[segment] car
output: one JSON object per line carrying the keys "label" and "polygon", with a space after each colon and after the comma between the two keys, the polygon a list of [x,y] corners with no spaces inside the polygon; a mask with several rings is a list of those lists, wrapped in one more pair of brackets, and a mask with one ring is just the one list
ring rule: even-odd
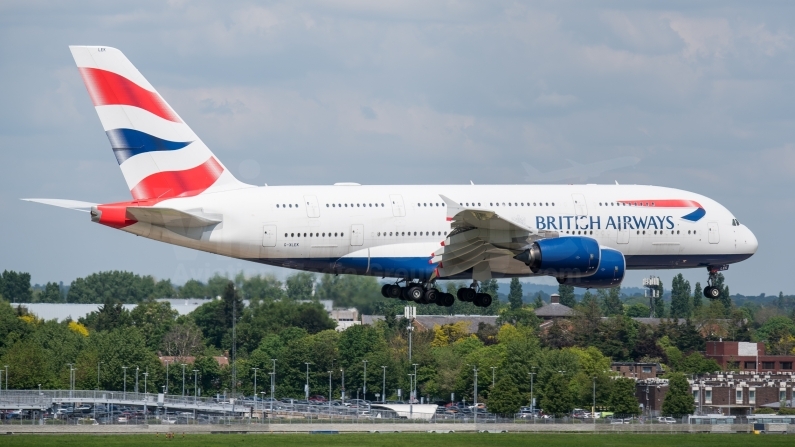
{"label": "car", "polygon": [[658,423],[669,424],[675,424],[678,422],[672,417],[657,417],[657,421]]}
{"label": "car", "polygon": [[309,401],[313,403],[323,403],[327,402],[327,398],[321,395],[312,395],[314,396],[310,396]]}

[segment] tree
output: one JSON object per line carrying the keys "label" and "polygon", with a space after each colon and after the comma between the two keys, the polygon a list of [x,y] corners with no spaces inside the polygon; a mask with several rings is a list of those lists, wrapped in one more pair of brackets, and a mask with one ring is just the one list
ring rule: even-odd
{"label": "tree", "polygon": [[191,279],[186,282],[183,286],[178,289],[178,296],[181,298],[204,298],[208,296],[205,285],[201,282],[197,280]]}
{"label": "tree", "polygon": [[558,287],[558,293],[560,297],[560,304],[573,308],[577,304],[574,292],[574,286],[561,284]]}
{"label": "tree", "polygon": [[562,321],[558,319],[554,319],[547,329],[540,334],[541,341],[544,346],[554,349],[560,349],[566,347],[574,346],[574,339],[569,329],[570,323],[566,321]]}
{"label": "tree", "polygon": [[176,292],[170,280],[163,279],[155,283],[153,295],[154,298],[172,298],[177,296]]}
{"label": "tree", "polygon": [[0,276],[0,293],[7,301],[18,303],[28,303],[32,302],[32,292],[30,284],[30,273],[5,270]]}
{"label": "tree", "polygon": [[650,314],[650,310],[648,306],[644,304],[640,303],[635,303],[628,306],[626,310],[626,316],[633,318],[647,318]]}
{"label": "tree", "polygon": [[324,274],[316,286],[315,297],[320,300],[331,300],[335,307],[349,308],[355,307],[362,313],[371,314],[375,309],[375,303],[382,300],[388,301],[379,295],[381,286],[374,277],[350,275],[334,275]]}
{"label": "tree", "polygon": [[703,291],[699,282],[696,282],[693,292],[692,301],[693,310],[696,311],[702,307],[702,303]]}
{"label": "tree", "polygon": [[130,312],[130,318],[134,326],[140,329],[146,340],[146,345],[150,350],[155,351],[161,346],[163,337],[171,328],[178,315],[177,311],[171,307],[169,302],[159,302],[152,299],[148,299],[137,306]]}
{"label": "tree", "polygon": [[722,273],[718,273],[717,278],[714,284],[714,287],[718,288],[721,292],[717,300],[722,304],[725,310],[725,315],[729,313],[732,307],[732,302],[730,294],[729,287],[723,283],[725,283],[725,278]]}
{"label": "tree", "polygon": [[489,396],[487,407],[490,412],[495,414],[510,415],[517,413],[526,401],[526,397],[520,392],[517,384],[511,374],[503,374],[495,385]]}
{"label": "tree", "polygon": [[568,381],[563,374],[553,372],[543,388],[543,396],[540,402],[542,408],[546,413],[554,415],[556,417],[562,417],[567,415],[574,409],[573,398],[569,390]]}
{"label": "tree", "polygon": [[124,327],[132,324],[132,320],[129,311],[125,309],[121,303],[108,298],[98,310],[90,313],[83,318],[79,319],[81,323],[95,331],[109,331],[119,327]]}
{"label": "tree", "polygon": [[109,299],[126,303],[137,303],[154,296],[154,279],[150,276],[142,277],[131,272],[115,271],[109,271],[95,273],[84,278],[77,278],[72,282],[65,300],[70,303],[103,303]]}
{"label": "tree", "polygon": [[511,279],[510,286],[510,291],[508,297],[511,309],[514,310],[522,308],[523,304],[523,297],[522,286],[518,278],[515,277]]}
{"label": "tree", "polygon": [[672,280],[670,317],[675,319],[682,318],[689,318],[691,314],[690,301],[691,291],[689,281],[685,280],[682,274],[678,273]]}
{"label": "tree", "polygon": [[664,318],[666,314],[665,303],[663,299],[664,293],[664,287],[661,281],[660,284],[655,288],[657,295],[653,300],[653,306],[654,316],[657,318]]}
{"label": "tree", "polygon": [[189,322],[184,324],[176,324],[167,332],[163,338],[162,346],[165,354],[169,356],[184,357],[194,356],[202,352],[204,343],[201,330],[194,322]]}
{"label": "tree", "polygon": [[536,309],[543,307],[545,303],[543,299],[542,293],[543,292],[539,291],[534,295],[533,307]]}
{"label": "tree", "polygon": [[[620,299],[620,287],[613,287],[615,288],[610,288],[608,293],[604,294],[604,297],[602,303],[605,316],[623,315],[623,304]],[[600,293],[605,289],[600,289]]]}
{"label": "tree", "polygon": [[669,375],[669,389],[664,399],[662,407],[662,413],[666,415],[682,416],[694,413],[694,400],[690,390],[690,386],[684,375],[680,373],[673,373]]}
{"label": "tree", "polygon": [[39,302],[46,303],[58,303],[63,302],[63,297],[58,283],[48,282],[44,288],[39,296]]}
{"label": "tree", "polygon": [[626,378],[619,378],[614,380],[608,399],[608,408],[615,413],[622,415],[636,415],[640,413],[639,403],[635,395],[636,382],[632,379]]}
{"label": "tree", "polygon": [[249,278],[243,282],[241,290],[243,298],[251,301],[260,300],[270,301],[279,300],[284,297],[284,291],[282,288],[282,283],[275,276],[269,275],[264,276],[258,275]]}
{"label": "tree", "polygon": [[286,294],[288,299],[295,300],[311,300],[314,288],[314,284],[315,278],[313,274],[306,272],[301,272],[288,277],[286,282],[287,288]]}

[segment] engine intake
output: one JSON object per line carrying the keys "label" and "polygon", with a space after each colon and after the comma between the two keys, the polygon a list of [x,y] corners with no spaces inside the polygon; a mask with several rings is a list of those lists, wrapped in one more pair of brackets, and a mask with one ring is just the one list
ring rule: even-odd
{"label": "engine intake", "polygon": [[566,237],[543,239],[533,243],[529,248],[514,258],[525,263],[533,273],[539,273],[558,277],[575,278],[586,277],[595,273],[600,263],[600,248],[598,243],[594,238],[576,237]]}
{"label": "engine intake", "polygon": [[623,254],[619,251],[609,248],[601,247],[601,256],[599,265],[595,273],[587,277],[556,277],[559,283],[577,287],[592,288],[609,288],[619,286],[623,280],[626,269],[626,263]]}

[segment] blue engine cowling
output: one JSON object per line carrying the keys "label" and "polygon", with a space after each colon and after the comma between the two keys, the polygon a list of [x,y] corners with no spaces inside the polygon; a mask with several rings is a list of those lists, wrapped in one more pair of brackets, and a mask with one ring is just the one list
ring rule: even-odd
{"label": "blue engine cowling", "polygon": [[575,236],[545,239],[534,242],[526,251],[514,257],[528,265],[533,273],[544,274],[557,277],[578,278],[592,276],[596,271],[600,262],[600,248],[598,243],[595,239],[584,237]]}
{"label": "blue engine cowling", "polygon": [[625,258],[621,252],[610,248],[602,247],[600,261],[599,265],[595,273],[587,277],[557,277],[559,283],[562,284],[586,288],[609,288],[619,286],[624,278],[626,267]]}

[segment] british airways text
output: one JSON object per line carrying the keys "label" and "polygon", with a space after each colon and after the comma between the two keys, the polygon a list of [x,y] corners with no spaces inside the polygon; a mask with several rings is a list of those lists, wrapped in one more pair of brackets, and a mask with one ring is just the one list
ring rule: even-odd
{"label": "british airways text", "polygon": [[610,216],[603,222],[602,216],[536,216],[536,228],[540,230],[590,230],[613,229],[622,230],[633,229],[671,229],[675,228],[672,216]]}

